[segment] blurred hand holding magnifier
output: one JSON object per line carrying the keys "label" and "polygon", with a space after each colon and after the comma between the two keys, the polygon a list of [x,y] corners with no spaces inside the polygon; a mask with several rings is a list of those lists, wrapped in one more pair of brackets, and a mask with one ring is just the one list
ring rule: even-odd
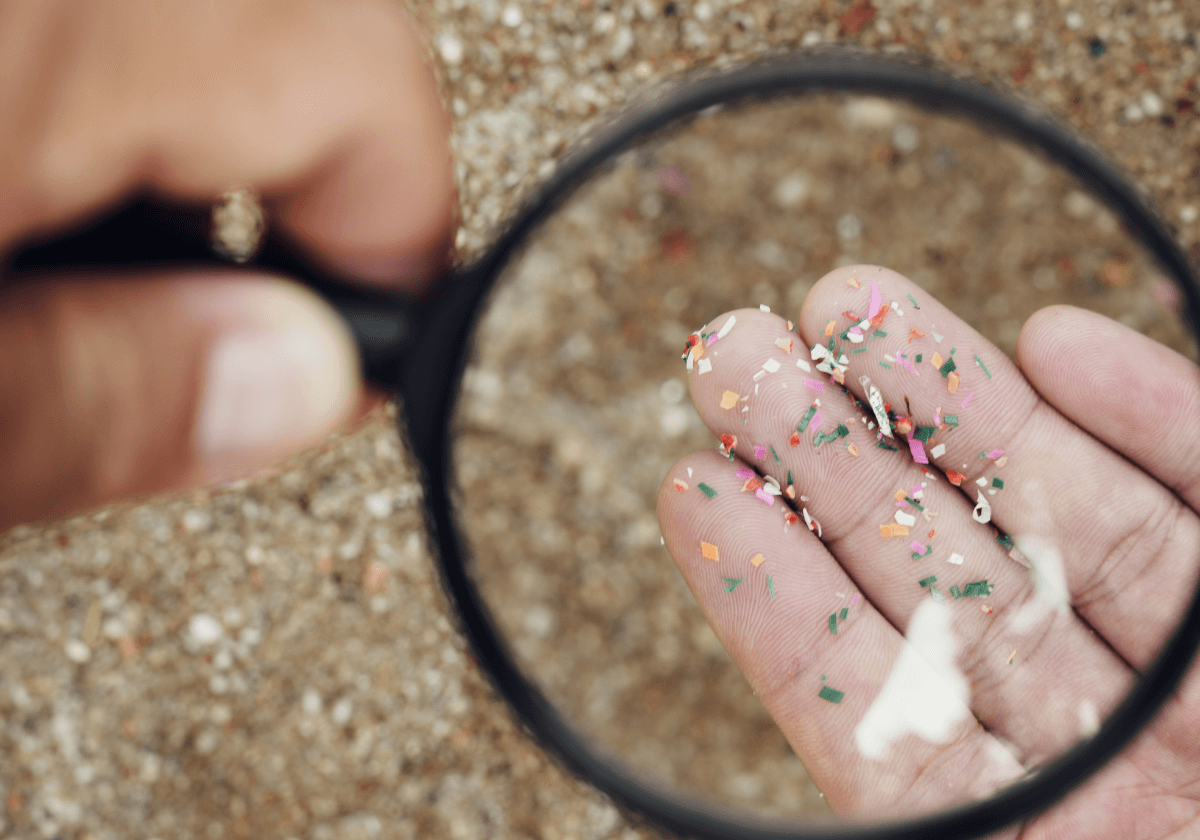
{"label": "blurred hand holding magnifier", "polygon": [[[1012,836],[1150,836],[1190,827],[1185,794],[1200,782],[1195,677],[1184,678],[1200,637],[1198,452],[1192,440],[1200,394],[1193,335],[1200,299],[1187,259],[1140,197],[1095,151],[1042,113],[995,90],[906,62],[837,51],[785,57],[697,76],[623,113],[567,157],[486,254],[422,303],[400,302],[320,279],[288,244],[268,238],[256,262],[309,282],[344,315],[360,346],[365,375],[401,396],[406,433],[423,468],[429,519],[446,585],[479,661],[524,725],[554,755],[628,809],[679,835],[701,837],[975,837],[1008,828]],[[162,232],[147,252],[144,205],[76,238],[27,250],[17,265],[208,259]],[[1152,719],[1154,733],[1125,749]]]}

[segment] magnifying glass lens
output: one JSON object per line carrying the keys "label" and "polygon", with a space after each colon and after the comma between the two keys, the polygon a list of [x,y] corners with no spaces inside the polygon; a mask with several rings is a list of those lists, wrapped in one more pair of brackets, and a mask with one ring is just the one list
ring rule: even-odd
{"label": "magnifying glass lens", "polygon": [[[984,797],[1060,756],[1098,730],[1178,624],[1196,583],[1195,518],[1153,474],[1130,461],[1137,452],[1113,410],[1128,389],[1128,430],[1138,430],[1140,382],[1128,380],[1130,355],[1145,351],[1147,383],[1163,365],[1160,345],[1196,360],[1176,285],[1083,182],[1031,150],[957,117],[871,96],[812,95],[710,109],[646,140],[609,163],[550,217],[508,266],[477,325],[452,430],[459,522],[470,552],[469,569],[523,672],[582,734],[648,781],[729,809],[805,823],[838,815],[875,820],[935,812]],[[1159,530],[1169,510],[1181,516],[1173,536]],[[1087,378],[1111,392],[1087,400]],[[1074,311],[1037,312],[1062,303],[1116,322]],[[1127,327],[1159,344],[1130,342]]]}

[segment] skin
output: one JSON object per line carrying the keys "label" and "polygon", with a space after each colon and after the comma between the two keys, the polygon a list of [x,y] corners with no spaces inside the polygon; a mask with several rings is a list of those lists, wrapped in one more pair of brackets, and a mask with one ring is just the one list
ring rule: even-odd
{"label": "skin", "polygon": [[[1200,406],[1200,375],[1189,361],[1124,326],[1073,306],[1042,309],[1023,326],[1016,364],[904,276],[877,266],[849,266],[830,273],[814,286],[792,331],[781,316],[746,309],[718,316],[704,330],[713,333],[735,315],[735,327],[704,351],[712,370],[687,373],[695,407],[714,435],[737,435],[736,463],[714,450],[692,453],[672,468],[661,487],[658,509],[664,541],[717,634],[836,811],[874,816],[920,813],[984,795],[1070,747],[1087,725],[1084,703],[1100,721],[1115,707],[1173,630],[1196,585],[1200,522],[1200,452],[1193,419]],[[1061,806],[1002,837],[1200,837],[1200,672],[1194,665],[1181,688],[1146,733]],[[957,647],[951,660],[969,688],[940,715],[955,724],[935,737],[905,734],[880,758],[864,755],[855,731],[891,674],[919,611],[942,610]],[[832,318],[836,335],[866,314],[872,281],[904,313],[889,312],[881,326],[889,336],[846,346],[845,385],[866,404],[865,374],[897,412],[929,425],[937,409],[958,414],[959,427],[938,429],[928,446],[944,443],[947,451],[922,469],[899,436],[900,453],[881,450],[852,402],[825,374],[800,369]],[[995,541],[994,525],[1013,535],[1032,558],[1049,545],[1060,550],[1068,608],[1041,608],[1029,572]],[[744,490],[737,466],[796,484],[797,503],[821,524],[821,537],[800,522],[784,528],[785,499],[769,507]],[[925,511],[906,537],[884,538],[878,526],[894,522],[896,490],[922,485]],[[996,587],[986,600],[967,598],[938,606],[917,579],[937,574],[940,588],[985,578]],[[789,436],[815,398],[820,398],[824,433],[845,422],[849,435],[816,448],[811,428],[792,446]],[[1003,477],[1005,486],[990,497],[992,525],[974,521],[978,477]],[[930,358],[953,347],[961,380],[955,395]],[[946,700],[950,687],[930,678],[922,682],[921,703]],[[883,355],[904,352],[924,363],[882,369]],[[823,678],[846,695],[837,706],[818,697]],[[834,636],[827,618],[861,594]],[[753,380],[767,358],[782,362],[778,372]],[[720,401],[726,390],[750,398],[724,410]],[[754,445],[773,445],[781,460],[755,457]],[[720,560],[702,557],[701,541],[719,546]],[[935,551],[910,559],[913,538]],[[946,469],[966,474],[959,488],[947,481]],[[726,579],[745,578],[741,591],[725,592]],[[1006,463],[977,455],[1004,448]],[[718,492],[711,500],[695,487],[702,480]],[[966,555],[961,567],[946,563],[951,551]],[[769,574],[777,597],[763,597]],[[991,379],[972,359],[985,359]],[[825,383],[820,394],[804,381]],[[790,352],[774,343],[791,338]]]}
{"label": "skin", "polygon": [[[971,712],[949,744],[901,743],[884,774],[854,752],[853,724],[895,660],[916,604],[910,581],[877,576],[833,645],[827,632],[800,638],[786,628],[821,626],[831,591],[855,590],[873,551],[869,539],[904,468],[878,459],[863,428],[854,428],[864,455],[841,474],[783,447],[823,528],[824,542],[801,526],[782,532],[778,513],[739,491],[726,461],[711,451],[692,455],[670,473],[658,505],[666,542],[720,636],[835,806],[849,812],[920,810],[987,790],[1062,744],[1063,732],[1013,702],[1050,673],[1069,699],[1087,698],[1102,715],[1154,653],[1195,580],[1195,568],[1171,560],[1195,553],[1200,485],[1200,446],[1191,430],[1200,399],[1195,369],[1181,358],[1112,322],[1060,307],[1034,316],[1022,334],[1019,371],[949,315],[942,321],[968,347],[993,360],[1006,398],[984,400],[960,442],[971,451],[978,428],[1045,452],[1012,463],[1013,482],[1041,485],[1063,529],[1055,542],[1078,550],[1066,559],[1073,612],[1043,619],[1049,642],[1011,671],[997,664],[986,631],[959,623],[960,660],[974,687]],[[442,274],[455,224],[447,121],[416,30],[397,4],[380,0],[353,2],[45,2],[0,2],[0,255],[29,239],[65,231],[147,187],[170,199],[207,203],[231,186],[252,184],[264,194],[270,219],[350,281],[420,294]],[[377,406],[382,395],[363,392],[347,335],[332,311],[288,279],[247,272],[145,272],[123,276],[61,276],[18,290],[0,282],[0,450],[0,532],[17,523],[52,519],[118,501],[237,478],[314,444]],[[283,321],[323,333],[336,362],[312,374],[335,378],[328,412],[320,426],[213,464],[195,443],[205,357],[218,338],[231,330]],[[1026,837],[1196,837],[1200,789],[1200,682],[1194,671],[1150,731],[1063,806],[1016,832]],[[732,429],[712,405],[725,387],[746,394],[750,377],[784,324],[753,309],[712,354],[713,374],[690,377],[697,407],[715,433]],[[974,566],[996,582],[997,613],[1028,598],[1022,578],[970,522],[971,503],[943,482],[929,491],[941,510],[937,531],[972,544]],[[781,596],[775,611],[734,607],[710,562],[696,557],[700,533],[726,550],[726,564],[751,547],[768,553]],[[845,269],[817,285],[796,327],[801,345],[810,344],[829,312],[843,309]],[[1086,488],[1109,487],[1124,516],[1113,517],[1054,482],[1087,467]],[[794,406],[764,399],[753,431],[772,436],[795,425]],[[1015,492],[994,498],[997,522],[1044,526]],[[840,667],[847,698],[839,707],[814,698],[813,675]],[[672,487],[690,465],[720,491],[714,504]],[[837,494],[873,482],[889,488],[874,508]],[[906,279],[879,273],[886,299],[904,300]],[[913,391],[915,415],[928,416],[935,394]],[[1148,618],[1140,607],[1151,592],[1160,611]],[[1002,734],[1018,755],[996,748]]]}
{"label": "skin", "polygon": [[[58,276],[19,291],[4,284],[4,256],[28,238],[52,236],[119,205],[134,191],[149,188],[167,200],[210,204],[227,188],[250,184],[263,194],[269,221],[349,281],[419,294],[444,273],[455,227],[455,202],[446,117],[416,29],[398,3],[374,0],[347,3],[222,0],[206,3],[101,1],[84,3],[0,2],[0,297],[0,461],[6,465],[0,495],[0,531],[20,522],[51,519],[125,499],[240,478],[317,443],[383,403],[383,394],[363,391],[350,338],[337,316],[311,293],[285,279],[248,271],[145,271],[124,276]],[[292,435],[221,458],[205,457],[195,439],[205,360],[216,339],[234,330],[266,326],[301,326],[327,345],[324,365],[299,375],[326,378],[314,386],[328,397],[320,421]]]}

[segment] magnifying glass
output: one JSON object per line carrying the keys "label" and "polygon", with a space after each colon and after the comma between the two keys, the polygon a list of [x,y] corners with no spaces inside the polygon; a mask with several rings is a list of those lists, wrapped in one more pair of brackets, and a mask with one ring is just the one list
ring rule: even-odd
{"label": "magnifying glass", "polygon": [[[1004,529],[1007,499],[1058,509],[1033,480],[1032,447],[1018,440],[981,443],[975,418],[995,416],[1024,320],[1047,304],[1070,303],[1110,316],[1193,358],[1200,297],[1190,264],[1147,203],[1093,148],[1032,106],[991,88],[910,61],[839,51],[785,56],[697,75],[624,111],[567,156],[481,259],[459,270],[433,299],[414,305],[322,280],[286,243],[269,240],[257,262],[309,282],[343,314],[358,340],[366,376],[400,395],[404,430],[424,472],[427,512],[445,584],[478,660],[524,726],[548,751],[630,811],[669,831],[689,837],[977,837],[1031,817],[1060,800],[1132,741],[1177,687],[1200,641],[1199,545],[1184,546],[1174,591],[1145,604],[1145,620],[1163,629],[1138,659],[1085,598],[1068,595],[1066,564],[1087,551]],[[203,246],[144,233],[155,211],[140,205],[77,238],[26,250],[16,265],[207,259]],[[841,571],[823,559],[842,519],[870,522]],[[942,796],[904,796],[919,762],[955,770]],[[819,497],[872,463],[887,480],[857,485],[826,512]],[[679,503],[723,537],[708,540],[687,523],[661,523],[655,511]],[[753,645],[773,646],[768,668],[747,681],[733,661]],[[821,793],[849,775],[856,805],[838,812]],[[762,364],[735,383],[721,365],[751,348]],[[786,405],[788,428],[768,435],[758,417]],[[1113,498],[1082,469],[1073,494]],[[978,748],[957,766],[937,761],[968,742]],[[742,517],[744,538],[725,538],[722,517]]]}

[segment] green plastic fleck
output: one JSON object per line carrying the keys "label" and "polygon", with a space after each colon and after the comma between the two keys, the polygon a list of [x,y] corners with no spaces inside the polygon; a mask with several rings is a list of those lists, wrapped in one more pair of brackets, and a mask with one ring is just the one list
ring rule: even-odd
{"label": "green plastic fleck", "polygon": [[880,328],[878,328],[869,336],[872,338],[880,338],[887,337],[888,333]]}
{"label": "green plastic fleck", "polygon": [[954,596],[956,600],[962,598],[962,593],[957,585],[951,587],[950,594]]}
{"label": "green plastic fleck", "polygon": [[775,593],[773,581],[771,577],[767,575],[767,586],[770,599],[773,600],[775,597]]}
{"label": "green plastic fleck", "polygon": [[919,584],[921,587],[925,587],[937,581],[936,575],[924,578],[919,581]]}
{"label": "green plastic fleck", "polygon": [[910,292],[907,296],[908,300],[911,301],[915,308],[920,309],[920,305],[913,296],[912,296]]}
{"label": "green plastic fleck", "polygon": [[717,491],[707,484],[702,482],[697,485],[700,490],[710,499],[717,495]]}
{"label": "green plastic fleck", "polygon": [[831,688],[827,686],[822,686],[818,695],[820,699],[823,699],[835,704],[840,704],[846,693]]}
{"label": "green plastic fleck", "polygon": [[829,618],[829,627],[831,632],[835,635],[838,633],[837,628],[837,613],[832,613]]}
{"label": "green plastic fleck", "polygon": [[851,350],[851,354],[857,354],[867,352],[867,348],[856,348]]}
{"label": "green plastic fleck", "polygon": [[790,469],[787,476],[787,485],[790,486],[794,484],[793,475]]}
{"label": "green plastic fleck", "polygon": [[797,428],[798,432],[805,432],[811,420],[816,414],[817,410],[815,405],[810,405]]}
{"label": "green plastic fleck", "polygon": [[737,579],[723,578],[721,579],[729,585],[723,590],[727,593],[733,592],[745,579],[743,578]]}
{"label": "green plastic fleck", "polygon": [[847,426],[843,423],[839,423],[836,432],[837,437],[845,437],[849,435],[849,430]]}
{"label": "green plastic fleck", "polygon": [[946,425],[957,427],[959,424],[958,419],[958,415],[948,415],[943,415],[943,419]]}
{"label": "green plastic fleck", "polygon": [[904,496],[904,500],[920,512],[924,510],[923,506],[914,499],[908,496]]}
{"label": "green plastic fleck", "polygon": [[996,538],[996,542],[1007,549],[1011,549],[1013,545],[1012,539],[1006,534],[1001,534]]}
{"label": "green plastic fleck", "polygon": [[982,360],[978,355],[975,355],[974,358],[978,365],[982,368],[989,379],[992,379],[992,375]]}
{"label": "green plastic fleck", "polygon": [[915,430],[913,436],[918,440],[925,442],[929,441],[936,431],[936,427],[932,426],[922,426],[918,425]]}
{"label": "green plastic fleck", "polygon": [[916,364],[921,364],[923,359],[923,354],[918,354],[915,358],[915,360],[914,360]]}
{"label": "green plastic fleck", "polygon": [[879,364],[882,367],[889,370],[892,369],[890,365],[884,362],[880,361]]}
{"label": "green plastic fleck", "polygon": [[944,378],[947,377],[950,372],[956,370],[956,364],[953,358],[948,358],[939,369],[939,371]]}
{"label": "green plastic fleck", "polygon": [[1003,489],[1004,485],[1004,480],[998,477],[994,477],[992,483],[993,487],[997,489]]}
{"label": "green plastic fleck", "polygon": [[963,597],[988,597],[992,590],[995,584],[989,584],[986,579],[981,581],[973,582],[966,584],[963,590]]}
{"label": "green plastic fleck", "polygon": [[899,449],[886,443],[881,440],[876,443],[876,447],[895,452]]}
{"label": "green plastic fleck", "polygon": [[847,619],[848,613],[848,608],[844,607],[841,611],[839,615],[839,620],[843,621]]}

